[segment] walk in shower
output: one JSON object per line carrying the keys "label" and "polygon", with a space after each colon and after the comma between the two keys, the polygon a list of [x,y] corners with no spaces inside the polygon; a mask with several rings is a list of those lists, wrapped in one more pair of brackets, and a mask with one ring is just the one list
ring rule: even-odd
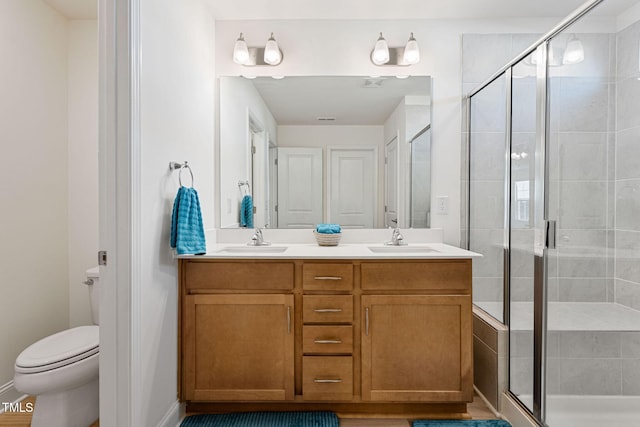
{"label": "walk in shower", "polygon": [[638,4],[620,15],[615,33],[576,32],[576,25],[602,1],[589,2],[532,45],[484,83],[470,92],[467,100],[468,218],[465,238],[469,249],[485,255],[473,265],[474,304],[492,317],[508,326],[508,392],[541,423],[551,427],[640,425],[640,19],[629,20]]}

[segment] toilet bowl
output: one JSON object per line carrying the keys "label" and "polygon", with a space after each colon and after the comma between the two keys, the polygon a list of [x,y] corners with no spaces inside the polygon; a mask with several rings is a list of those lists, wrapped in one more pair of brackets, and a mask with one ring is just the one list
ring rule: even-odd
{"label": "toilet bowl", "polygon": [[15,365],[14,387],[19,391],[36,397],[31,427],[46,427],[87,427],[99,418],[99,385],[98,381],[99,363],[99,339],[98,314],[99,292],[99,273],[97,267],[86,272],[94,325],[82,326],[62,331],[42,339],[28,347],[17,357]]}

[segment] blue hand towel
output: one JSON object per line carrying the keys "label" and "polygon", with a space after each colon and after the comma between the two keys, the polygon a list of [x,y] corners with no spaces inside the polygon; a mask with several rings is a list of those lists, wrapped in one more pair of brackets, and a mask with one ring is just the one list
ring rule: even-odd
{"label": "blue hand towel", "polygon": [[206,253],[206,246],[202,219],[199,200],[196,190],[191,187],[180,187],[176,196],[173,207],[170,244],[172,248],[176,248],[179,255],[186,254],[193,254],[197,255]]}
{"label": "blue hand towel", "polygon": [[339,224],[318,224],[316,228],[316,232],[323,234],[337,234],[341,233],[341,228]]}
{"label": "blue hand towel", "polygon": [[253,228],[253,203],[251,195],[245,195],[241,201],[240,216],[240,223],[241,227]]}

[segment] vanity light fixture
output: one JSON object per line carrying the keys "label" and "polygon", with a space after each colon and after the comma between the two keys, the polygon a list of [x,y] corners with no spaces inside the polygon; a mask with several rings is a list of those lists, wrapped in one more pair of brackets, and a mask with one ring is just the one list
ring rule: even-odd
{"label": "vanity light fixture", "polygon": [[388,45],[381,32],[380,31],[380,35],[371,54],[371,58],[372,62],[376,65],[383,65],[390,61],[390,54]]}
{"label": "vanity light fixture", "polygon": [[418,45],[416,40],[414,36],[412,31],[410,37],[404,49],[404,54],[403,56],[406,63],[411,65],[416,64],[420,61],[420,54]]}
{"label": "vanity light fixture", "polygon": [[380,35],[370,56],[372,63],[377,66],[388,65],[405,66],[417,64],[420,60],[420,53],[417,41],[412,32],[407,43],[404,47],[389,47],[381,32]]}
{"label": "vanity light fixture", "polygon": [[258,47],[249,47],[245,41],[242,32],[235,43],[233,53],[233,61],[238,64],[245,66],[268,65],[273,66],[278,65],[282,62],[283,54],[277,43],[272,32],[264,48]]}
{"label": "vanity light fixture", "polygon": [[243,65],[247,64],[249,60],[249,54],[248,47],[243,37],[243,33],[240,34],[234,45],[233,57],[233,61],[238,64]]}
{"label": "vanity light fixture", "polygon": [[564,53],[562,63],[565,65],[581,63],[584,59],[584,49],[581,41],[574,34],[567,43]]}

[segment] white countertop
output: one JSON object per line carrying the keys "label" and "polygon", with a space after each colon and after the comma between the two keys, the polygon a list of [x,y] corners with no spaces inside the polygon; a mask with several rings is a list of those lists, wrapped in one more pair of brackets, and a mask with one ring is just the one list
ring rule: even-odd
{"label": "white countertop", "polygon": [[465,259],[481,257],[482,255],[453,246],[441,243],[415,243],[404,246],[387,246],[381,243],[347,243],[336,246],[320,246],[315,243],[274,243],[270,246],[256,247],[233,243],[217,243],[207,247],[207,255],[181,255],[177,258],[200,259]]}

